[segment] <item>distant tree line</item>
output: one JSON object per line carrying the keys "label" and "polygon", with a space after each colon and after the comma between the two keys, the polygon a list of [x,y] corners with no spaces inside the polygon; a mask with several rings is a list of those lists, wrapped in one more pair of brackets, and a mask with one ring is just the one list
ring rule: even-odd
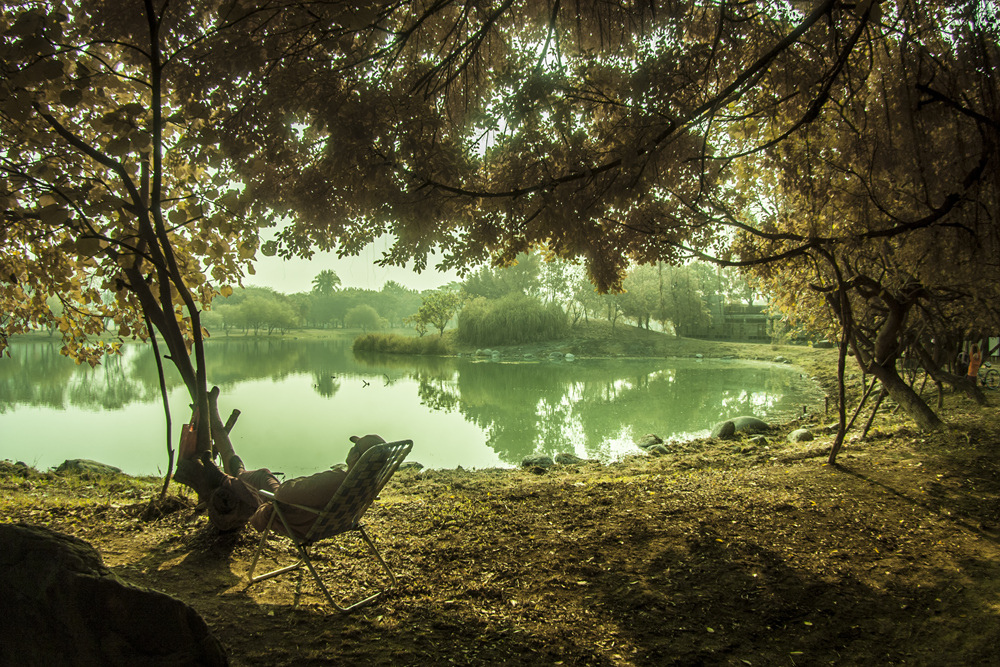
{"label": "distant tree line", "polygon": [[305,293],[284,294],[267,287],[248,287],[217,298],[203,319],[206,327],[213,332],[239,331],[254,334],[282,332],[297,328],[359,328],[365,331],[405,326],[404,319],[419,308],[422,301],[421,293],[392,281],[386,282],[380,290],[349,288],[339,289],[341,281],[332,270],[324,270],[313,280],[313,290]]}
{"label": "distant tree line", "polygon": [[282,333],[295,328],[348,328],[371,332],[391,328],[413,327],[420,337],[434,331],[441,337],[448,326],[456,326],[458,340],[469,345],[483,346],[511,344],[559,338],[580,321],[607,320],[614,328],[620,321],[673,333],[683,328],[706,326],[711,320],[709,301],[752,304],[755,293],[736,271],[697,262],[678,267],[664,264],[637,266],[626,276],[622,291],[600,294],[580,266],[556,259],[547,261],[540,254],[523,254],[508,267],[482,267],[461,281],[421,293],[390,280],[379,290],[345,288],[334,271],[327,269],[316,275],[311,292],[286,295],[267,287],[248,287],[217,298],[204,318],[206,328],[216,332],[239,331],[256,335]]}
{"label": "distant tree line", "polygon": [[713,299],[728,303],[753,303],[756,294],[738,271],[698,262],[677,266],[662,264],[634,266],[623,282],[622,291],[599,293],[581,266],[557,259],[547,261],[538,254],[523,254],[509,267],[483,267],[468,277],[462,285],[468,304],[458,318],[459,339],[465,342],[480,345],[523,342],[537,332],[538,336],[556,337],[567,330],[556,323],[556,310],[570,326],[582,320],[602,319],[612,323],[612,331],[620,320],[648,329],[655,328],[673,334],[683,327],[707,326],[711,319],[709,303]]}

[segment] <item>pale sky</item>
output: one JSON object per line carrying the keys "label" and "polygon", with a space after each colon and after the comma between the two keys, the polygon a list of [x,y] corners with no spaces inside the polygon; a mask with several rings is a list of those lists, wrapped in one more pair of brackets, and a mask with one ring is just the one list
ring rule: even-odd
{"label": "pale sky", "polygon": [[393,280],[405,286],[418,291],[437,288],[459,278],[455,272],[438,272],[432,267],[419,274],[407,268],[377,266],[376,262],[382,257],[382,251],[390,246],[388,240],[379,240],[365,248],[357,257],[338,258],[335,253],[318,253],[310,260],[295,259],[285,260],[278,257],[266,257],[258,253],[258,259],[255,263],[256,275],[244,277],[244,286],[266,286],[286,294],[311,291],[313,278],[322,270],[331,269],[341,278],[342,286],[378,290],[389,280]]}

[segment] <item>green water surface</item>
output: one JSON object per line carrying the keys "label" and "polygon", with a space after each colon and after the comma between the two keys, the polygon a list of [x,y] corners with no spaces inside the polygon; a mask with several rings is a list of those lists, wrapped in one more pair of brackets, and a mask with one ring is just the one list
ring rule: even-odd
{"label": "green water surface", "polygon": [[[513,467],[529,454],[566,452],[607,462],[639,451],[633,441],[650,432],[669,440],[704,436],[715,422],[742,414],[777,420],[823,404],[821,392],[794,367],[772,363],[685,359],[618,359],[506,362],[465,358],[354,356],[348,340],[316,342],[261,338],[210,341],[206,347],[210,383],[220,386],[223,418],[234,408],[242,412],[233,434],[234,445],[249,467],[265,466],[292,475],[314,472],[343,460],[352,434],[379,433],[388,440],[410,438],[416,443],[410,458],[432,468]],[[12,344],[11,357],[0,359],[0,458],[23,461],[44,470],[70,458],[90,458],[119,467],[131,474],[158,474],[166,468],[166,426],[151,347],[130,344],[121,356],[92,369],[62,357],[55,341],[26,341]],[[188,420],[190,399],[173,372],[167,377],[175,440],[179,425]]]}

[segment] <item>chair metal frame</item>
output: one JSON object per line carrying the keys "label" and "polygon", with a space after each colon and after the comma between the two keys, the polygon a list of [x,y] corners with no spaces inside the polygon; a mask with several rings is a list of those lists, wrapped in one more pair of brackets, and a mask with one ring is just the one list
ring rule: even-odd
{"label": "chair metal frame", "polygon": [[[348,472],[347,477],[322,509],[282,501],[267,491],[259,490],[261,496],[271,501],[273,512],[256,549],[248,573],[250,584],[275,577],[298,569],[305,565],[330,604],[340,612],[345,613],[370,604],[381,597],[396,584],[396,577],[377,548],[361,522],[363,516],[412,448],[412,439],[374,445],[364,452],[358,461]],[[336,602],[314,566],[308,550],[317,542],[355,531],[359,533],[370,550],[377,558],[389,579],[388,585],[377,584],[377,592],[349,605],[341,605]],[[299,558],[296,563],[255,576],[256,565],[271,532],[276,518],[282,523],[287,537],[293,542]],[[298,534],[292,528],[284,512],[292,507],[314,514],[316,518],[305,535]]]}

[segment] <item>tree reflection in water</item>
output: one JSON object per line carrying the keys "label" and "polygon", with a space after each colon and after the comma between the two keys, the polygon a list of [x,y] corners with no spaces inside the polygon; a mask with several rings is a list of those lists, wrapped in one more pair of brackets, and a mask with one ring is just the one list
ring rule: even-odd
{"label": "tree reflection in water", "polygon": [[703,432],[722,419],[743,414],[770,416],[793,413],[802,403],[819,400],[818,391],[807,386],[794,370],[762,364],[754,365],[673,360],[590,360],[571,363],[505,363],[465,361],[459,365],[457,384],[422,382],[419,390],[422,402],[433,409],[457,409],[486,433],[486,443],[507,463],[515,464],[529,454],[567,452],[591,458],[610,459],[633,449],[629,443],[645,433],[655,433],[664,437],[690,437]]}
{"label": "tree reflection in water", "polygon": [[[608,460],[636,450],[631,443],[643,434],[654,433],[666,438],[703,434],[718,420],[742,414],[770,417],[797,412],[803,404],[820,402],[823,396],[793,369],[769,364],[662,359],[623,359],[509,363],[456,358],[353,355],[349,339],[318,342],[260,338],[212,341],[206,347],[210,382],[220,385],[235,407],[242,407],[241,387],[266,380],[267,408],[283,420],[304,421],[348,415],[353,422],[379,424],[405,433],[418,427],[413,420],[424,420],[423,431],[446,443],[448,427],[434,427],[446,415],[457,415],[480,430],[483,441],[453,443],[456,452],[487,446],[500,461],[516,466],[526,454],[571,452],[584,457]],[[0,415],[22,405],[61,410],[71,406],[89,409],[120,410],[134,403],[158,402],[156,367],[150,346],[126,346],[124,355],[94,369],[76,365],[59,354],[58,345],[47,341],[13,344],[11,358],[0,361]],[[394,401],[411,401],[412,405],[364,405],[379,392],[390,392]],[[323,399],[325,416],[307,412],[303,391]],[[180,379],[171,374],[167,379],[168,388],[180,388]],[[405,425],[391,423],[397,413],[409,420]],[[374,413],[369,417],[357,413],[369,409]],[[240,437],[253,438],[255,434],[243,431]]]}

